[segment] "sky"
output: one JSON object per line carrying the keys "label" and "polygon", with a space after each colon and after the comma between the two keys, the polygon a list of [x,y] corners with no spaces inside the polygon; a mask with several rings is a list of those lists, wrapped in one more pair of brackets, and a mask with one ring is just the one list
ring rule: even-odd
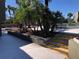
{"label": "sky", "polygon": [[[73,14],[77,12],[78,10],[79,12],[79,0],[52,0],[49,5],[49,9],[52,11],[61,11],[66,18],[67,16],[68,13],[73,13]],[[16,6],[14,7],[18,6],[16,5],[16,1],[14,0],[6,0],[6,5]],[[7,15],[8,17],[8,13],[7,11]]]}
{"label": "sky", "polygon": [[50,2],[49,8],[53,11],[57,11],[58,10],[62,12],[65,17],[67,17],[68,12],[69,13],[73,13],[73,14],[79,11],[79,0],[52,0],[52,2]]}

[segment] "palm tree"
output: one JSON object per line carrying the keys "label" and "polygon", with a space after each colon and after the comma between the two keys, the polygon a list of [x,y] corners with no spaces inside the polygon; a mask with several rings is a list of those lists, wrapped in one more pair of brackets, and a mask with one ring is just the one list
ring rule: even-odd
{"label": "palm tree", "polygon": [[18,8],[12,7],[11,6],[11,10],[13,11],[14,19],[15,17],[16,9]]}
{"label": "palm tree", "polygon": [[[29,23],[30,24],[31,23],[31,20],[32,18],[31,18],[31,11],[32,11],[32,8],[31,8],[31,2],[30,2],[31,0],[16,0],[18,5],[19,5],[19,9],[17,11],[18,14],[15,15],[20,15],[21,17],[18,17],[25,22],[24,23],[26,24],[26,21],[27,21],[27,23]],[[20,11],[20,13],[18,13],[18,11]],[[20,10],[21,10],[21,11]],[[22,15],[21,15],[22,14]]]}
{"label": "palm tree", "polygon": [[11,20],[11,14],[12,16],[11,11],[10,5],[8,5],[7,7],[8,13],[9,11],[10,18]]}
{"label": "palm tree", "polygon": [[45,8],[48,9],[49,2],[52,0],[45,0]]}
{"label": "palm tree", "polygon": [[50,26],[49,21],[49,17],[51,14],[51,12],[48,8],[49,2],[52,0],[45,0],[45,8],[42,15],[43,15],[43,21],[42,19],[43,27],[44,27],[43,31],[45,34],[46,36],[48,34]]}
{"label": "palm tree", "polygon": [[16,0],[17,5],[19,2],[19,0]]}

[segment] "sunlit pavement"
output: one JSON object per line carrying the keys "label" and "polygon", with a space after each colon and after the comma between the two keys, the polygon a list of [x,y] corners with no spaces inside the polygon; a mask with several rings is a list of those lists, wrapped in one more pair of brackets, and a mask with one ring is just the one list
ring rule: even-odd
{"label": "sunlit pavement", "polygon": [[58,52],[54,50],[49,49],[41,46],[34,43],[31,43],[31,44],[20,47],[20,49],[24,51],[25,53],[29,53],[27,54],[29,55],[34,59],[67,59],[69,58],[65,55]]}
{"label": "sunlit pavement", "polygon": [[5,30],[5,34],[3,31],[3,36],[0,37],[0,59],[68,59],[67,56],[60,53],[54,50],[49,49],[41,46],[34,43],[29,43],[31,42],[21,40],[13,36],[7,34]]}
{"label": "sunlit pavement", "polygon": [[68,33],[75,34],[79,34],[79,28],[74,28],[72,29],[57,29],[56,32]]}

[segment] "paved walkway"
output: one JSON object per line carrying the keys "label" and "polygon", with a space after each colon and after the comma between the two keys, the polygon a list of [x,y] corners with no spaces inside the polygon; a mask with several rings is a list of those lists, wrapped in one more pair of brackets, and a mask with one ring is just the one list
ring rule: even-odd
{"label": "paved walkway", "polygon": [[68,33],[73,34],[79,34],[79,28],[72,28],[70,29],[57,29],[56,32]]}
{"label": "paved walkway", "polygon": [[68,59],[67,56],[64,55],[56,51],[46,48],[43,47],[34,43],[30,43],[26,41],[21,40],[17,38],[7,34],[5,34],[1,37],[0,38],[0,59]]}
{"label": "paved walkway", "polygon": [[34,59],[67,59],[69,58],[65,55],[60,53],[60,52],[46,48],[41,46],[34,43],[31,43],[31,44],[20,47],[25,53],[29,53],[27,54],[29,55]]}

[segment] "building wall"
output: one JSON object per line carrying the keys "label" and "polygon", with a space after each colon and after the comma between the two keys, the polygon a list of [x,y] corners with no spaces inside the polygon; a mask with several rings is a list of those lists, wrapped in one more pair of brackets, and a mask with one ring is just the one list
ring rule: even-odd
{"label": "building wall", "polygon": [[79,23],[79,12],[76,12],[74,15],[74,21],[75,23]]}
{"label": "building wall", "polygon": [[3,23],[5,20],[5,0],[0,0],[0,23]]}

